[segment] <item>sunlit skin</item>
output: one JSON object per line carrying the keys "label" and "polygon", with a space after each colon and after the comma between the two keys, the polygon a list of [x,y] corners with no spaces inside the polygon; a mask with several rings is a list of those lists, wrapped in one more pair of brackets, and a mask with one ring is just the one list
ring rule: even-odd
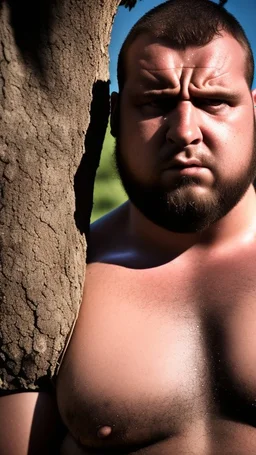
{"label": "sunlit skin", "polygon": [[[67,431],[60,450],[61,455],[170,455],[256,455],[256,258],[256,199],[253,184],[249,182],[237,204],[224,216],[200,232],[178,233],[156,224],[129,201],[94,224],[91,230],[86,281],[80,313],[57,379],[57,398],[59,411]],[[173,194],[179,189],[179,200],[217,202],[217,182],[229,187],[249,173],[255,152],[254,136],[256,93],[250,91],[245,79],[244,51],[234,39],[224,34],[216,37],[205,47],[176,50],[145,35],[137,38],[128,51],[126,81],[121,95],[112,94],[112,127],[118,138],[120,152],[129,177],[143,185],[156,184]],[[27,409],[23,444],[14,443],[12,452],[5,451],[4,455],[28,455],[17,447],[28,447],[29,423],[36,408],[36,394],[31,394],[19,409]],[[0,410],[8,419],[9,432],[15,433],[17,421],[12,422],[14,400],[4,396],[4,406]],[[41,419],[53,414],[50,405],[42,408]],[[196,177],[196,181],[181,185],[182,176]],[[2,439],[7,447],[9,436],[6,427]],[[182,164],[193,159],[193,166]]]}

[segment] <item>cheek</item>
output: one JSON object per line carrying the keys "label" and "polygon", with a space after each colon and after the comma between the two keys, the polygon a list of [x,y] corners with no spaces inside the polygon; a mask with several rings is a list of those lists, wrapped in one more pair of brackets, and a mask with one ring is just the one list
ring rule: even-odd
{"label": "cheek", "polygon": [[122,137],[128,137],[132,140],[139,142],[140,140],[144,144],[149,144],[155,136],[160,137],[162,128],[163,121],[161,117],[155,118],[142,119],[140,112],[134,108],[129,108],[125,110],[125,115],[121,114],[121,119],[120,132]]}
{"label": "cheek", "polygon": [[122,155],[133,174],[142,177],[146,180],[149,176],[153,175],[158,163],[160,151],[165,141],[161,126],[161,121],[158,119],[153,119],[141,121],[136,118],[136,114],[130,116],[126,116],[125,120],[121,121],[120,130],[120,146]]}
{"label": "cheek", "polygon": [[120,108],[120,131],[121,139],[125,140],[126,138],[135,143],[141,143],[142,146],[150,144],[155,136],[159,136],[161,135],[160,131],[163,121],[161,117],[157,118],[150,118],[146,119],[142,117],[142,113],[138,106],[136,106],[129,102],[125,96],[122,100]]}
{"label": "cheek", "polygon": [[252,158],[254,141],[254,123],[252,117],[248,118],[248,116],[239,114],[238,116],[229,117],[229,122],[225,121],[214,122],[210,125],[208,125],[208,132],[210,131],[208,138],[206,133],[204,140],[207,146],[214,158],[217,168],[222,176],[227,176],[229,179],[232,174],[234,178],[240,175],[242,170],[247,168]]}

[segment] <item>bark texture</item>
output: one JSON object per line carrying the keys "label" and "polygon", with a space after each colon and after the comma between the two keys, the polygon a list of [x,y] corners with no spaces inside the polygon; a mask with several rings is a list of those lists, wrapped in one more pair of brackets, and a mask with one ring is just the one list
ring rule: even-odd
{"label": "bark texture", "polygon": [[0,0],[0,99],[0,332],[0,389],[31,389],[44,388],[55,373],[62,353],[77,315],[81,299],[85,265],[85,243],[84,234],[87,230],[92,202],[92,188],[106,126],[109,107],[108,82],[108,47],[113,20],[119,0]]}

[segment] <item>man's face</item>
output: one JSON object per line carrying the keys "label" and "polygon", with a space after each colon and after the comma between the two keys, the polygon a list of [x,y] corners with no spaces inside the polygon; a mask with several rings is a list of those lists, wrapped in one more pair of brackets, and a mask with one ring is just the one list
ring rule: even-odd
{"label": "man's face", "polygon": [[116,146],[116,159],[121,179],[130,200],[145,216],[159,226],[175,232],[194,232],[204,230],[228,213],[240,200],[255,177],[256,171],[255,129],[253,100],[245,79],[245,56],[244,51],[236,40],[226,34],[221,37],[216,37],[205,47],[189,47],[184,50],[175,50],[145,35],[139,36],[129,49],[126,58],[126,81],[121,95],[119,127]]}

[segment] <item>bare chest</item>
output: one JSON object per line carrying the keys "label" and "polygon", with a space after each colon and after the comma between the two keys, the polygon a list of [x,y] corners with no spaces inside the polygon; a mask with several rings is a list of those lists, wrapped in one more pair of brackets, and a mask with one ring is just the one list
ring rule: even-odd
{"label": "bare chest", "polygon": [[63,373],[60,377],[60,396],[64,394],[66,398],[63,406],[76,421],[77,434],[83,434],[84,442],[88,441],[100,426],[109,425],[131,445],[166,437],[188,431],[192,423],[205,421],[209,426],[213,415],[219,415],[256,426],[256,282],[253,271],[245,260],[244,265],[227,262],[197,267],[181,267],[178,262],[173,268],[134,270],[103,264],[93,265],[88,268],[87,283],[82,307],[74,334],[63,365]]}

